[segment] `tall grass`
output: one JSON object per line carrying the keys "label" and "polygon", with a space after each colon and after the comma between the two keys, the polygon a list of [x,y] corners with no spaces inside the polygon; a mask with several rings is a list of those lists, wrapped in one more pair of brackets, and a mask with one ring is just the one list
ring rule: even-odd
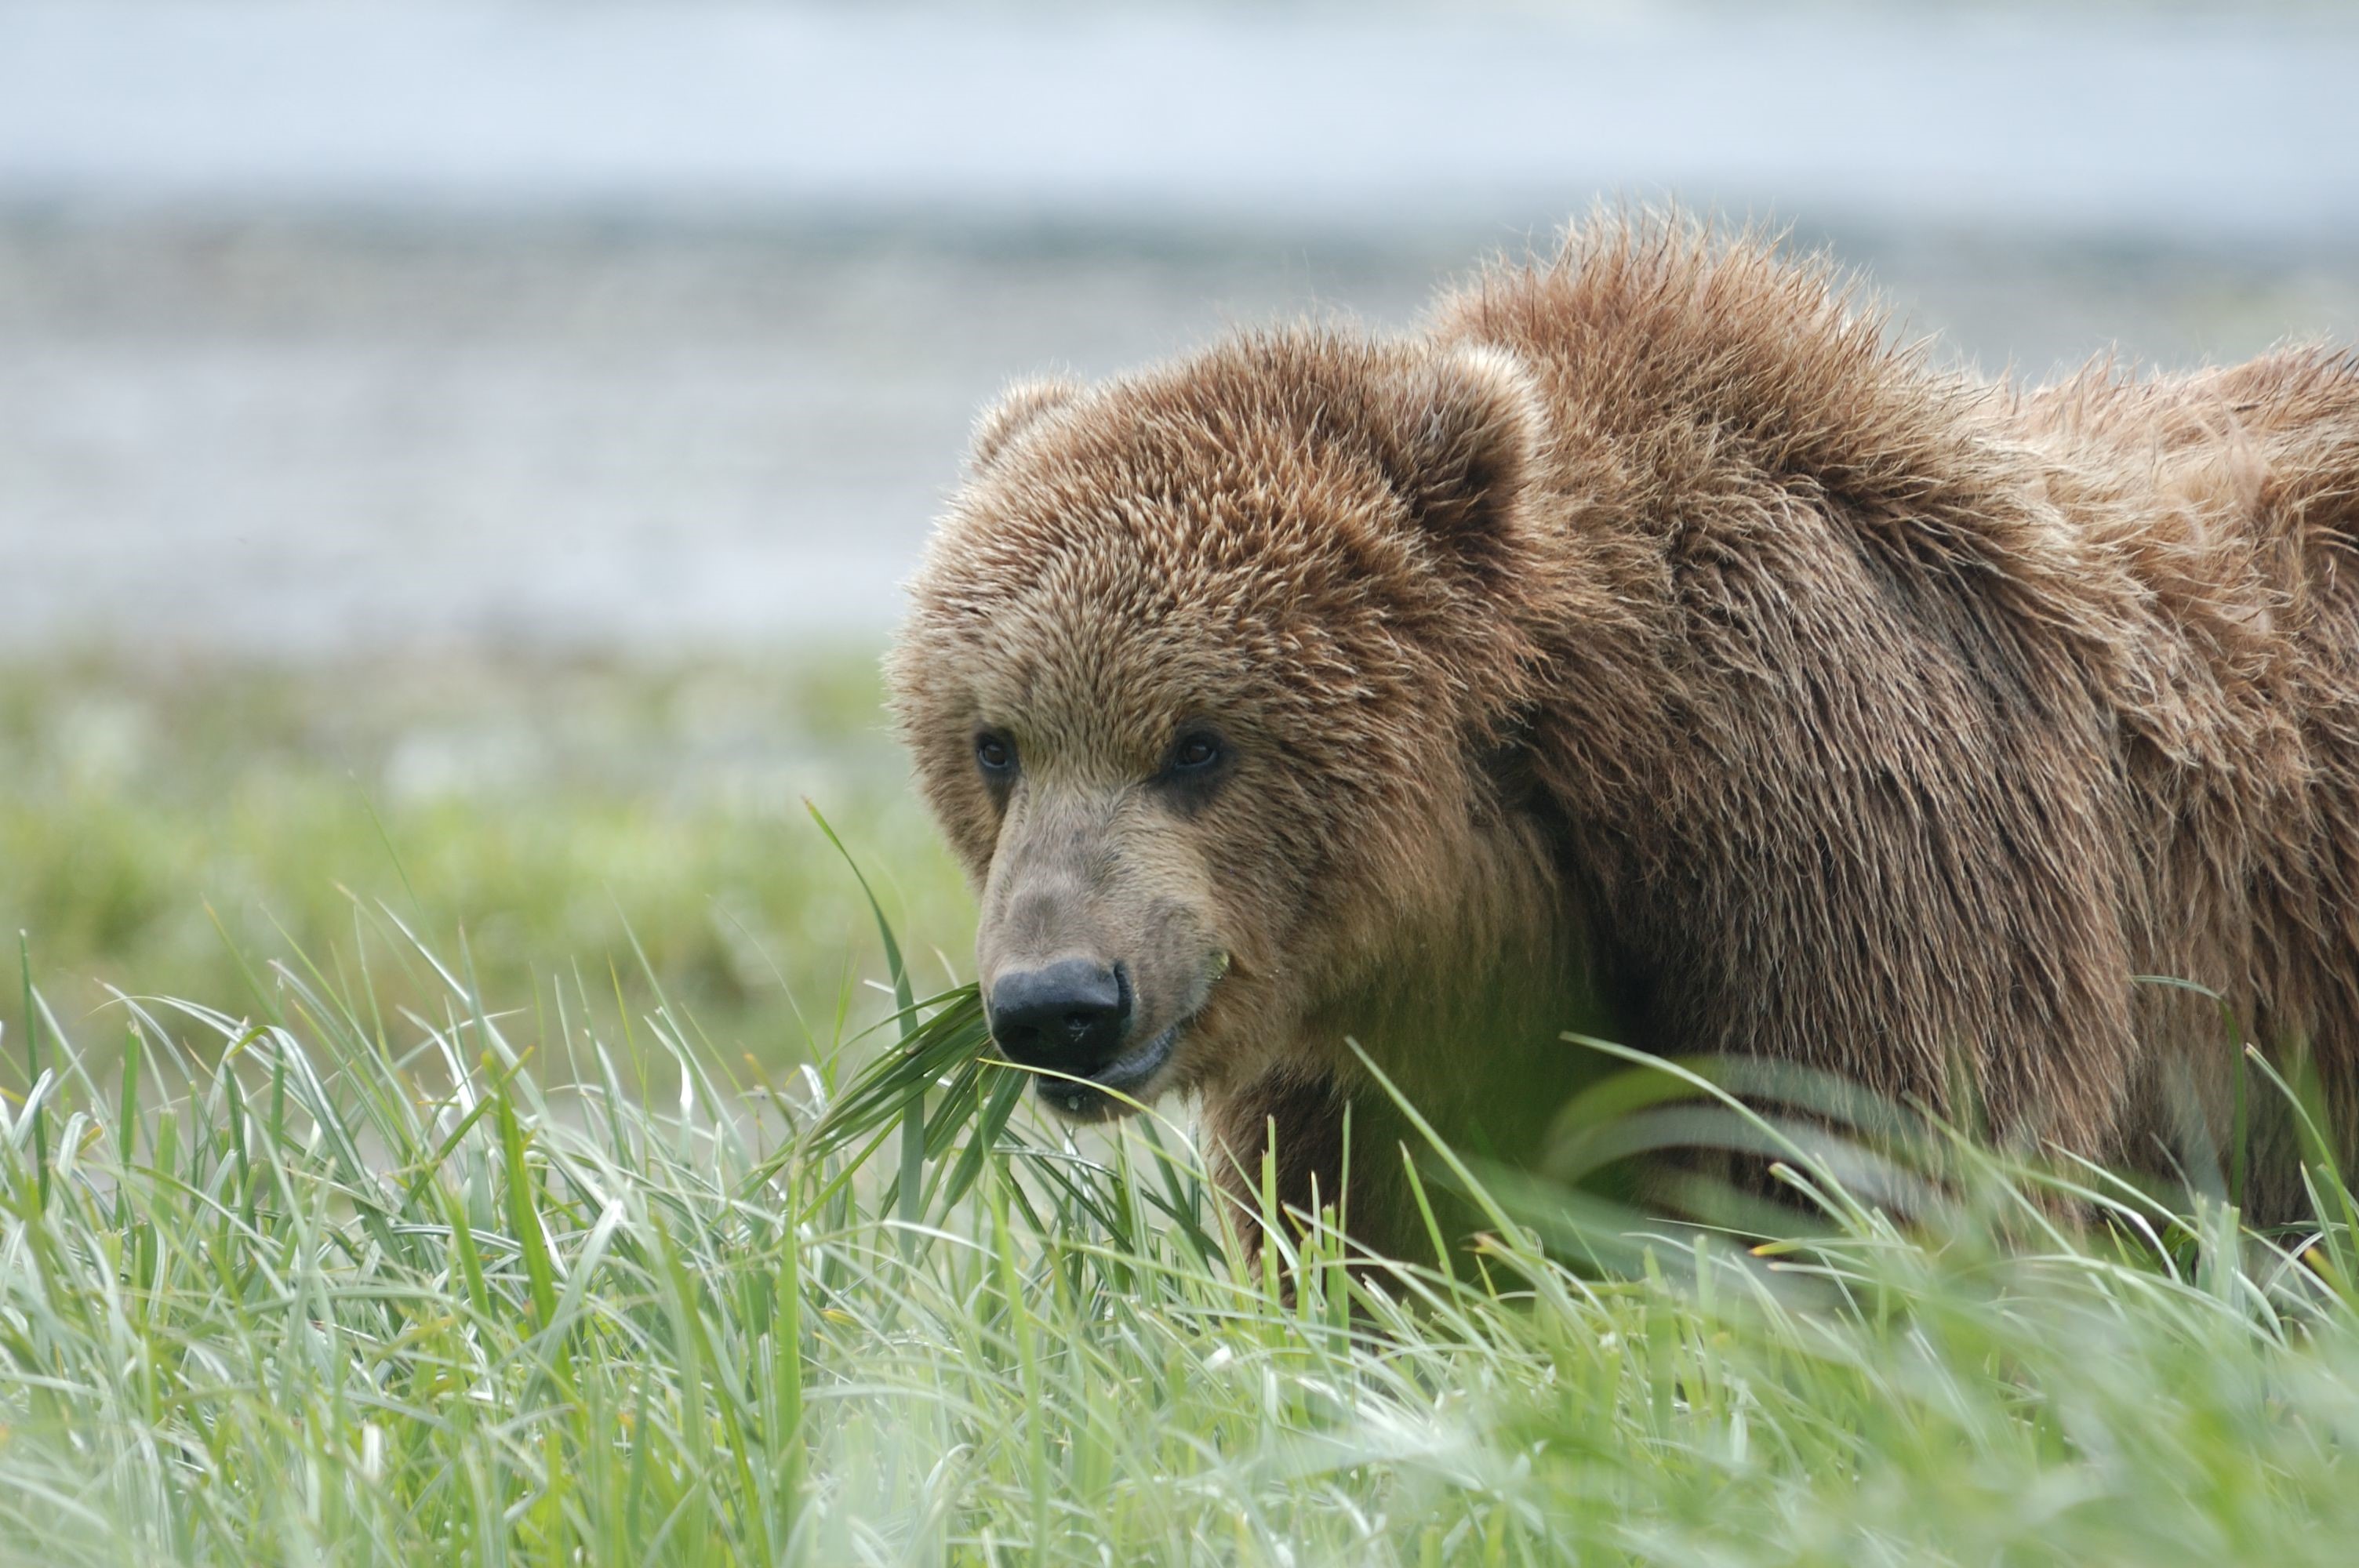
{"label": "tall grass", "polygon": [[2347,1231],[2261,1238],[2208,1199],[2179,1212],[2101,1184],[2113,1222],[2072,1229],[2026,1172],[1958,1144],[1940,1194],[1901,1225],[1803,1157],[1821,1202],[1809,1241],[1760,1248],[1611,1213],[1428,1152],[1427,1169],[1472,1188],[1493,1229],[1436,1269],[1361,1267],[1314,1217],[1254,1255],[1208,1192],[1180,1130],[1149,1120],[1079,1148],[1023,1109],[1017,1076],[984,1059],[969,993],[907,1003],[875,1065],[855,1079],[823,1063],[779,1085],[726,1082],[669,1004],[636,1021],[579,985],[538,1014],[500,1013],[459,957],[434,965],[446,994],[435,1016],[381,1014],[364,964],[332,976],[290,961],[258,976],[253,1016],[126,998],[109,1016],[120,1040],[73,1042],[27,990],[26,1080],[0,1127],[0,1556],[45,1563],[2345,1563],[2359,1534],[2359,1326],[2335,1266]]}
{"label": "tall grass", "polygon": [[[105,981],[130,990],[215,1000],[244,995],[237,953],[349,947],[354,903],[391,904],[416,930],[467,933],[474,976],[507,1006],[527,1006],[552,966],[577,962],[602,978],[612,960],[634,1012],[653,1007],[647,972],[732,1056],[749,1052],[773,1069],[799,1058],[804,1037],[793,1003],[823,1013],[847,979],[846,957],[875,973],[875,936],[863,927],[856,891],[811,838],[799,799],[828,798],[889,886],[903,935],[925,973],[948,979],[936,951],[964,951],[972,936],[972,901],[907,780],[908,761],[883,725],[875,649],[743,662],[616,665],[510,659],[398,660],[287,668],[0,662],[0,934],[29,930],[52,1002],[70,1019],[105,1004]],[[384,1010],[440,1011],[441,982],[410,951],[383,948],[369,989]],[[14,980],[0,987],[0,1022],[16,1056],[25,1022]],[[647,962],[619,938],[624,911]]]}

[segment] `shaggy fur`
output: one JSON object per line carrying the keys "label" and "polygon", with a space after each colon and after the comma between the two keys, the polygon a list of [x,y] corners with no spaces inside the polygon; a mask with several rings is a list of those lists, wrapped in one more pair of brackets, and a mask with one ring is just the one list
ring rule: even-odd
{"label": "shaggy fur", "polygon": [[[1549,264],[1491,271],[1442,301],[1428,331],[1396,341],[1320,329],[1248,335],[1099,388],[1029,384],[984,420],[969,478],[930,549],[892,667],[899,713],[929,797],[983,892],[982,971],[1075,951],[1127,966],[1145,1026],[1176,1028],[1178,1046],[1147,1091],[1200,1092],[1215,1149],[1254,1173],[1273,1121],[1288,1198],[1337,1195],[1336,1121],[1374,1113],[1343,1038],[1360,1040],[1456,1138],[1527,1158],[1578,1069],[1559,1029],[1601,1027],[1661,1054],[1734,1054],[1809,1065],[1987,1125],[2003,1138],[2140,1164],[2228,1143],[2237,1055],[2218,1000],[2138,977],[2177,977],[2217,991],[2249,1039],[2313,1065],[2334,1125],[2347,1135],[2359,1088],[2359,361],[2306,349],[2183,377],[2128,382],[2104,371],[2030,394],[1934,371],[1811,267],[1669,224],[1593,223]],[[1190,726],[1220,735],[1222,776],[1195,794],[1174,793],[1169,748]],[[1398,1230],[1397,1182],[1355,1180],[1356,1227],[1383,1244]],[[1023,760],[1011,783],[979,776],[980,732],[1006,735]],[[2264,1218],[2290,1210],[2299,1192],[2282,1160],[2252,1195]]]}

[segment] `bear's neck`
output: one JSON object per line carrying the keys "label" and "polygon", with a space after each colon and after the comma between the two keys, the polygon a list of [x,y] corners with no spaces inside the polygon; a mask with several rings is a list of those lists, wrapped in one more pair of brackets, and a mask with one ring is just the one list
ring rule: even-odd
{"label": "bear's neck", "polygon": [[1511,806],[1488,815],[1462,849],[1454,897],[1430,904],[1394,933],[1395,952],[1373,964],[1362,984],[1330,1000],[1310,1022],[1312,1035],[1333,1045],[1335,1076],[1359,1098],[1381,1094],[1344,1041],[1353,1042],[1447,1140],[1488,1157],[1524,1162],[1538,1153],[1552,1113],[1595,1075],[1601,1058],[1563,1037],[1569,1033],[1620,1039],[1581,894],[1565,872],[1556,829],[1542,812]]}

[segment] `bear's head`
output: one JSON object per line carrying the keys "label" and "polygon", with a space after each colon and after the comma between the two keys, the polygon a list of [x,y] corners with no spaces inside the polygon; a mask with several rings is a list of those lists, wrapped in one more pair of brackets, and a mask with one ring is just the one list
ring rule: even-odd
{"label": "bear's head", "polygon": [[1482,942],[1484,840],[1500,813],[1500,767],[1538,674],[1527,607],[1552,567],[1532,535],[1548,435],[1545,406],[1527,371],[1505,351],[1384,345],[1310,331],[1242,338],[1169,367],[1089,389],[1060,382],[1019,385],[981,422],[966,478],[914,583],[912,613],[889,665],[897,712],[927,796],[981,894],[978,974],[996,1044],[1010,1059],[1045,1070],[1041,1093],[1057,1109],[1088,1119],[1169,1090],[1219,1090],[1281,1070],[1329,1069],[1361,1001],[1431,973],[1436,942]]}

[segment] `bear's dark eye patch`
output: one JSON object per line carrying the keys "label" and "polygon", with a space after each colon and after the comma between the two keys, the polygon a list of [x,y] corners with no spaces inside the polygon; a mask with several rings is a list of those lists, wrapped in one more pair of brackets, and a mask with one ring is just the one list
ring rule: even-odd
{"label": "bear's dark eye patch", "polygon": [[1156,781],[1185,808],[1192,808],[1209,798],[1230,770],[1233,761],[1231,750],[1218,731],[1196,726],[1180,732]]}
{"label": "bear's dark eye patch", "polygon": [[1016,752],[1013,742],[1006,737],[990,731],[984,731],[975,736],[974,750],[977,764],[986,779],[995,784],[1003,784],[1012,779],[1016,768]]}

